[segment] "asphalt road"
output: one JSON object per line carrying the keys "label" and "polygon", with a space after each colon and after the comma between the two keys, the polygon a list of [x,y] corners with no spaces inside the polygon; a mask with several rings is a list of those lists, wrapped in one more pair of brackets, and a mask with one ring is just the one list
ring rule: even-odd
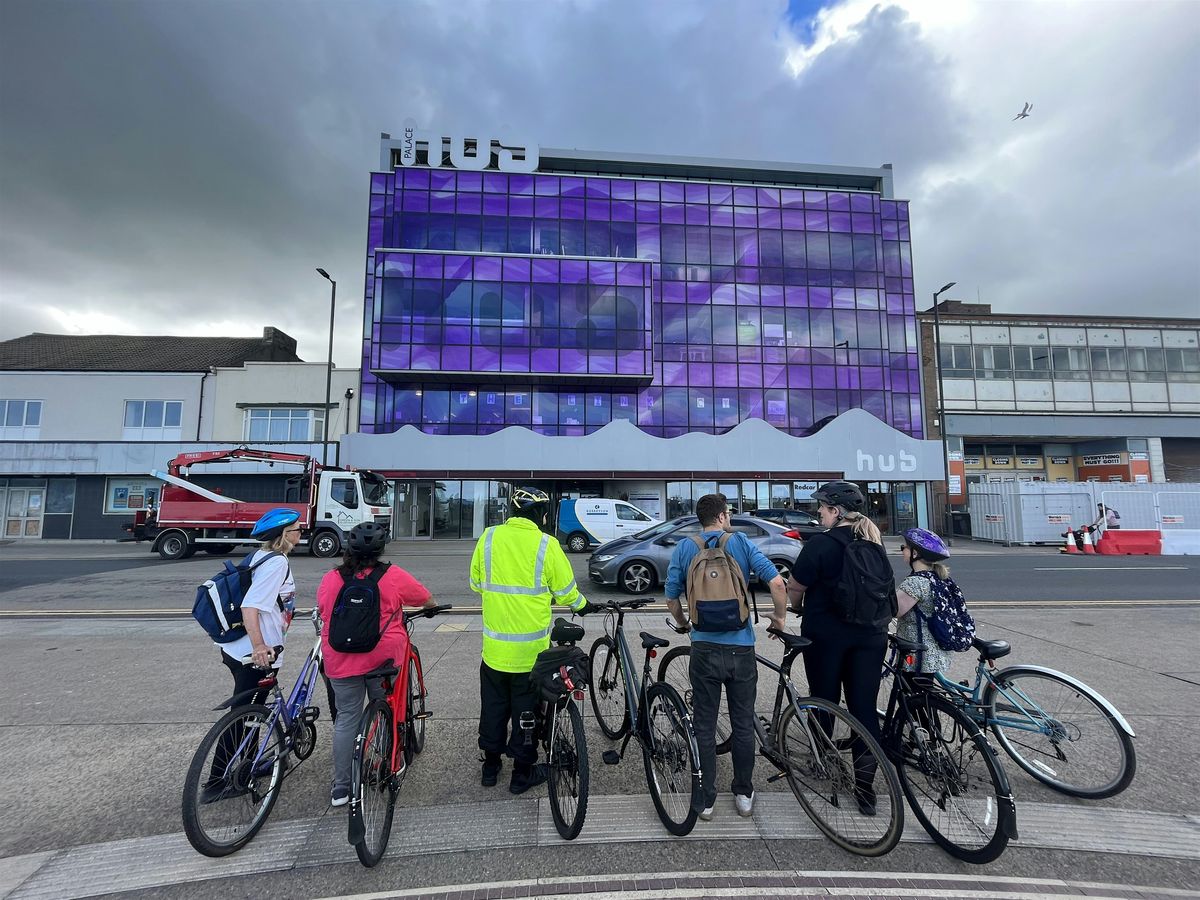
{"label": "asphalt road", "polygon": [[[0,613],[76,610],[190,610],[196,586],[217,571],[225,558],[202,553],[183,561],[166,562],[149,553],[147,544],[0,543]],[[1033,603],[1153,601],[1175,603],[1200,600],[1200,557],[1122,557],[1066,556],[1048,548],[1001,548],[959,541],[955,548],[952,571],[971,603]],[[423,581],[439,599],[465,607],[478,607],[478,599],[467,587],[467,573],[473,542],[460,541],[443,543],[392,543],[388,557]],[[302,604],[314,597],[317,583],[335,562],[297,554],[291,561]],[[587,574],[587,555],[570,555],[579,583],[588,595],[622,596],[618,589],[590,584]],[[896,553],[891,556],[898,578],[906,574]],[[651,593],[662,597],[660,587]]]}

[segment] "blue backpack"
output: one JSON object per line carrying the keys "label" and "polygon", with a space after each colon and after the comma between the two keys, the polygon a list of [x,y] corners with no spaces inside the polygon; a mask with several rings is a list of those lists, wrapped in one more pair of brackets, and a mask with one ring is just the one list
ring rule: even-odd
{"label": "blue backpack", "polygon": [[917,616],[919,639],[923,642],[921,623],[928,623],[929,631],[938,646],[945,651],[960,652],[970,649],[975,635],[975,623],[967,609],[964,595],[952,578],[940,579],[933,572],[923,571],[914,574],[928,578],[931,588],[933,612],[928,617],[917,607],[912,608]]}
{"label": "blue backpack", "polygon": [[255,550],[236,565],[227,559],[224,569],[198,587],[192,615],[211,638],[218,643],[227,643],[237,640],[245,634],[242,616],[242,604],[245,594],[252,582],[254,569],[273,557],[283,555],[277,552],[271,552],[251,566],[250,561],[254,555]]}

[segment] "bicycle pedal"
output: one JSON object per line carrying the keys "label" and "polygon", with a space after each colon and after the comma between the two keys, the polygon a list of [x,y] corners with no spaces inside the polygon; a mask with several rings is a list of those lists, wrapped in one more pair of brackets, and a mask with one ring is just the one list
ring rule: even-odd
{"label": "bicycle pedal", "polygon": [[767,783],[773,783],[778,781],[786,777],[786,772],[780,771],[775,774],[767,778]]}
{"label": "bicycle pedal", "polygon": [[607,765],[615,765],[619,764],[621,760],[621,756],[619,752],[615,750],[610,749],[603,752],[602,757],[603,762]]}
{"label": "bicycle pedal", "polygon": [[432,711],[427,710],[416,714],[415,719],[420,720],[431,718],[433,715]]}
{"label": "bicycle pedal", "polygon": [[313,722],[319,719],[321,711],[319,707],[313,706],[308,706],[303,709],[301,716],[306,722]]}

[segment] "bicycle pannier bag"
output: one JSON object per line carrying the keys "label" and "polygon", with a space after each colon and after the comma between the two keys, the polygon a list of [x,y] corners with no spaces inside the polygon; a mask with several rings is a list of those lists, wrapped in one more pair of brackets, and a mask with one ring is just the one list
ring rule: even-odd
{"label": "bicycle pannier bag", "polygon": [[927,623],[930,633],[939,647],[945,651],[962,652],[970,649],[975,635],[975,624],[966,606],[965,598],[954,579],[941,579],[931,572],[922,571],[914,574],[928,578],[930,583],[933,609],[931,616],[926,616],[918,607],[914,607],[918,624],[918,637],[923,641],[921,630],[922,623]]}
{"label": "bicycle pannier bag", "polygon": [[[543,699],[553,702],[573,690],[582,688],[590,684],[590,665],[587,653],[581,648],[573,646],[565,647],[550,647],[538,654],[529,675],[531,684]],[[563,667],[572,686],[568,687],[562,676]]]}
{"label": "bicycle pannier bag", "polygon": [[[840,618],[847,623],[880,628],[885,626],[898,610],[894,574],[884,548],[875,542],[855,537],[851,532],[846,543],[841,574],[834,590],[833,605]],[[850,532],[850,528],[833,528],[827,533],[842,542],[842,532]]]}
{"label": "bicycle pannier bag", "polygon": [[245,634],[241,608],[244,597],[252,582],[254,570],[272,557],[282,555],[277,552],[271,552],[252,565],[250,561],[258,551],[254,551],[237,564],[226,560],[223,570],[197,588],[192,615],[214,642],[227,643],[237,640]]}
{"label": "bicycle pannier bag", "polygon": [[329,644],[332,649],[346,653],[363,653],[374,650],[387,626],[381,626],[381,599],[378,583],[389,567],[390,563],[379,563],[365,579],[353,576],[345,580],[333,606],[328,624]]}
{"label": "bicycle pannier bag", "polygon": [[705,632],[724,632],[741,630],[746,625],[749,615],[748,590],[745,577],[740,566],[725,548],[733,534],[727,532],[720,535],[714,547],[698,536],[691,537],[700,549],[689,564],[687,572],[685,590],[694,630]]}

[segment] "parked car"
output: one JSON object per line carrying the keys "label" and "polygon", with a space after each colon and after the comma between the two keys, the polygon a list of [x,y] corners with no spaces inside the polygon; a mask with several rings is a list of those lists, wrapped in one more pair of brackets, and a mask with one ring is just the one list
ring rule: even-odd
{"label": "parked car", "polygon": [[752,515],[756,517],[777,523],[800,533],[802,540],[807,539],[810,535],[825,531],[816,515],[805,510],[781,508],[772,508],[755,510]]}
{"label": "parked car", "polygon": [[[681,541],[700,532],[699,520],[694,515],[681,517],[653,526],[634,535],[617,539],[602,545],[589,557],[588,570],[594,584],[617,585],[629,594],[643,594],[664,583],[675,546]],[[740,514],[731,519],[733,530],[745,533],[773,563],[786,581],[801,547],[799,533],[776,523]]]}

